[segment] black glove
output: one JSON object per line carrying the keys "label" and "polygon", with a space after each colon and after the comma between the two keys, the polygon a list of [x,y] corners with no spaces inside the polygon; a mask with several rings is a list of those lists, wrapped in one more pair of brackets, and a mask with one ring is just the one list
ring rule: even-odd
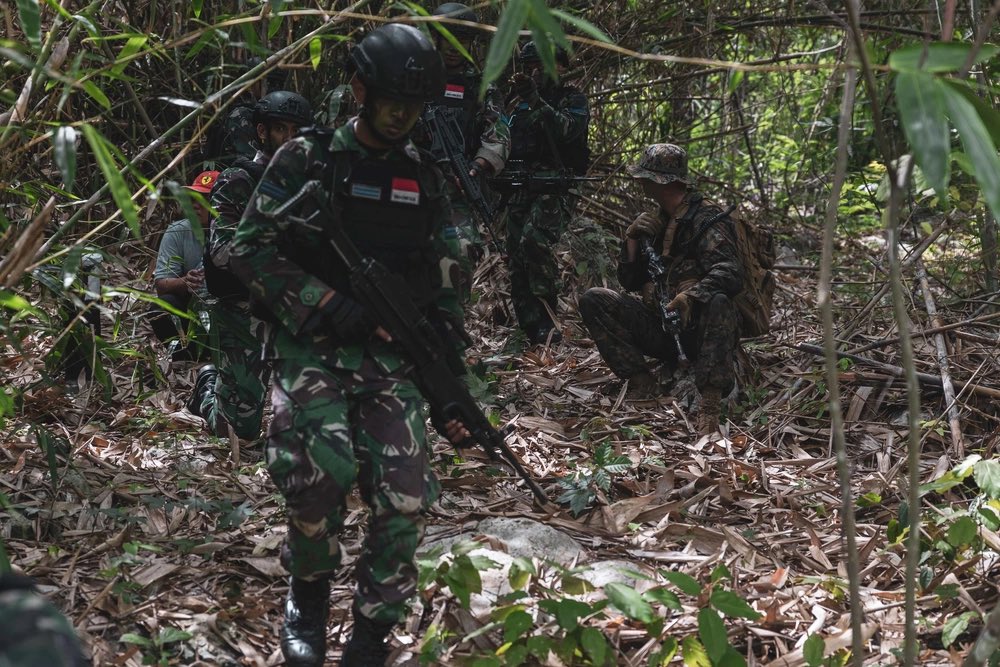
{"label": "black glove", "polygon": [[336,292],[320,309],[323,321],[329,326],[337,337],[344,341],[362,341],[368,338],[374,331],[376,327],[364,306],[353,299],[340,293]]}
{"label": "black glove", "polygon": [[515,94],[532,106],[538,102],[539,95],[537,86],[533,78],[523,73],[515,73],[511,79],[511,85]]}

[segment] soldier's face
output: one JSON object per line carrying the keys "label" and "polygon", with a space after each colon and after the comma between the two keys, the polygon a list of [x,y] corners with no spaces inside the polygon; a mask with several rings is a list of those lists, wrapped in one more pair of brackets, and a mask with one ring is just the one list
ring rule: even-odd
{"label": "soldier's face", "polygon": [[[462,67],[466,63],[466,58],[448,41],[442,37],[439,40],[439,50],[445,65],[447,69],[452,70]],[[471,52],[473,40],[467,38],[457,39],[466,51]]]}
{"label": "soldier's face", "polygon": [[417,101],[404,101],[381,98],[374,98],[367,101],[370,106],[370,114],[369,121],[377,132],[391,141],[396,141],[405,138],[413,128],[419,118],[424,106],[423,102]]}
{"label": "soldier's face", "polygon": [[262,123],[257,125],[257,133],[265,152],[269,155],[273,155],[281,145],[293,137],[301,127],[297,124],[290,121],[278,119],[273,119],[266,124]]}

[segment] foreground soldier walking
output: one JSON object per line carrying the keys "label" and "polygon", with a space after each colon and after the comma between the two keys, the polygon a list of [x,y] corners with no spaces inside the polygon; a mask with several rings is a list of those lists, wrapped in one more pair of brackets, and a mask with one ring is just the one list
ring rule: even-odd
{"label": "foreground soldier walking", "polygon": [[253,115],[260,147],[252,161],[239,156],[234,166],[222,172],[211,193],[211,204],[219,213],[210,228],[204,258],[205,284],[214,301],[210,307],[211,329],[210,334],[216,363],[200,368],[193,394],[187,406],[189,411],[204,418],[211,432],[218,436],[225,436],[228,424],[239,438],[251,440],[259,438],[270,371],[269,363],[262,357],[262,349],[266,341],[267,324],[251,314],[247,287],[232,274],[229,264],[232,242],[239,221],[270,159],[280,146],[298,132],[299,128],[311,124],[312,114],[310,104],[298,93],[275,90],[256,103]]}
{"label": "foreground soldier walking", "polygon": [[[330,576],[341,566],[339,534],[345,520],[347,496],[356,480],[370,511],[367,535],[356,568],[357,587],[353,607],[354,629],[340,664],[348,667],[383,665],[389,650],[384,640],[404,614],[418,578],[413,558],[424,531],[424,513],[440,491],[427,454],[421,395],[405,375],[404,359],[369,312],[354,298],[345,268],[326,240],[325,230],[338,224],[364,255],[374,258],[405,280],[414,303],[434,322],[462,316],[454,294],[441,289],[440,263],[446,252],[440,229],[451,220],[443,176],[426,154],[419,153],[408,138],[426,102],[443,94],[445,69],[430,40],[414,27],[389,23],[366,36],[350,54],[356,72],[351,84],[362,111],[336,131],[313,129],[285,144],[274,156],[236,233],[232,267],[275,318],[273,413],[266,450],[268,472],[286,500],[289,528],[281,559],[291,576],[281,643],[287,665],[308,666],[324,664]],[[321,206],[302,196],[306,182],[320,180]],[[469,435],[460,422],[452,421],[442,426],[454,443]],[[329,209],[331,216],[312,214]]]}

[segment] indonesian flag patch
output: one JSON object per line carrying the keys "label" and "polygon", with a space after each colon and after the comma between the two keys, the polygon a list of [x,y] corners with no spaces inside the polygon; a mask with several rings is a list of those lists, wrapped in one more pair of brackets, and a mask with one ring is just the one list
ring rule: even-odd
{"label": "indonesian flag patch", "polygon": [[412,205],[419,205],[420,199],[420,190],[418,182],[413,179],[393,177],[391,183],[391,189],[390,202]]}
{"label": "indonesian flag patch", "polygon": [[464,99],[464,86],[453,84],[447,84],[445,90],[444,97],[452,99]]}

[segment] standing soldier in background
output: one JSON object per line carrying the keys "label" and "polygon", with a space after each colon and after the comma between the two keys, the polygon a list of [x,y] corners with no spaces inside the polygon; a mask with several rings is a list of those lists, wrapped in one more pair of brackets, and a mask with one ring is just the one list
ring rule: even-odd
{"label": "standing soldier in background", "polygon": [[[428,458],[421,394],[406,376],[406,360],[365,307],[354,297],[346,268],[328,241],[325,229],[338,224],[364,255],[375,259],[406,282],[414,303],[447,335],[447,322],[462,318],[456,299],[441,288],[440,263],[447,252],[441,231],[451,218],[444,177],[427,154],[418,150],[408,138],[426,103],[441,96],[445,83],[443,62],[430,40],[412,25],[388,24],[369,33],[350,54],[356,72],[350,84],[362,110],[337,130],[313,129],[285,144],[273,157],[238,228],[233,247],[232,269],[275,317],[273,417],[265,454],[270,476],[286,500],[289,528],[281,559],[291,576],[281,641],[286,664],[300,666],[324,665],[330,577],[340,568],[341,548],[338,537],[347,513],[347,498],[355,481],[370,511],[367,534],[356,568],[357,587],[353,607],[354,628],[341,664],[347,667],[383,665],[389,652],[385,640],[405,612],[418,583],[414,555],[424,531],[425,513],[440,491]],[[453,420],[441,426],[453,443],[469,436],[463,425]],[[319,181],[320,187],[307,198],[302,194],[305,183]]]}
{"label": "standing soldier in background", "polygon": [[[489,177],[501,172],[510,151],[510,130],[501,118],[501,101],[495,86],[490,86],[483,101],[479,100],[481,73],[477,64],[468,60],[440,33],[433,31],[435,43],[445,65],[447,79],[444,94],[429,105],[432,111],[440,116],[436,122],[449,123],[460,133],[461,153],[467,160],[469,176],[481,187],[482,177]],[[458,261],[460,272],[458,281],[451,277],[451,282],[457,286],[464,301],[470,296],[469,288],[476,264],[483,254],[482,234],[476,221],[475,202],[470,201],[471,194],[462,190],[456,164],[451,163],[443,145],[446,136],[423,137],[418,144],[429,149],[444,172],[452,177],[448,182],[448,193],[452,206],[452,222],[445,231],[452,257]],[[433,11],[434,15],[477,23],[480,19],[467,5],[449,1]],[[469,27],[449,23],[444,26],[470,54],[473,54],[479,32]],[[434,133],[434,126],[426,127],[426,120],[420,133]],[[480,191],[488,205],[489,196]]]}
{"label": "standing soldier in background", "polygon": [[243,283],[231,273],[229,265],[231,245],[238,224],[269,161],[276,151],[302,127],[312,125],[312,110],[307,100],[296,92],[274,91],[257,102],[254,112],[255,131],[261,148],[251,161],[239,156],[234,166],[222,172],[211,193],[211,205],[219,213],[208,232],[204,258],[205,285],[215,300],[210,307],[212,347],[216,362],[199,370],[193,394],[187,405],[189,411],[204,418],[211,432],[218,436],[226,435],[227,423],[238,437],[251,440],[259,437],[270,370],[269,364],[263,357],[267,324],[251,314],[248,291]]}
{"label": "standing soldier in background", "polygon": [[[657,206],[657,211],[643,213],[628,227],[618,269],[619,282],[628,291],[643,291],[644,299],[601,288],[591,288],[579,298],[579,312],[606,363],[615,374],[629,381],[629,394],[633,399],[654,396],[660,385],[647,366],[646,356],[659,358],[672,373],[677,370],[681,356],[678,346],[693,364],[695,382],[702,397],[698,423],[698,434],[707,435],[719,431],[720,399],[731,391],[735,383],[734,362],[739,339],[740,317],[734,300],[744,287],[744,272],[737,246],[734,225],[728,213],[689,186],[686,151],[674,144],[655,144],[647,147],[639,164],[630,166],[629,173],[641,183],[643,191]],[[676,338],[664,328],[663,314],[651,303],[652,291],[649,257],[643,252],[643,244],[651,244],[651,251],[662,257],[667,269],[664,287],[670,291],[666,310],[679,316],[679,330]]]}
{"label": "standing soldier in background", "polygon": [[[541,60],[535,42],[527,42],[520,51],[521,70],[512,77],[508,108],[512,109],[509,121],[512,145],[509,168],[517,160],[533,175],[558,175],[570,170],[578,174],[586,171],[589,159],[587,144],[589,109],[586,96],[574,86],[560,84],[558,77],[566,73],[569,63],[567,51],[556,47],[557,76],[555,80],[542,74]],[[567,194],[532,193],[528,188],[514,192],[510,199],[507,217],[507,245],[512,301],[519,326],[532,344],[545,342],[551,331],[553,343],[562,339],[547,309],[556,312],[558,273],[553,250],[571,217],[571,197]]]}
{"label": "standing soldier in background", "polygon": [[[238,157],[251,162],[262,147],[256,129],[255,110],[257,102],[270,90],[280,91],[284,88],[287,77],[286,72],[274,66],[263,78],[258,80],[234,102],[223,121],[219,138],[215,140],[215,146],[210,146],[208,153],[216,159],[217,168],[221,170],[235,165]],[[244,67],[245,73],[264,62],[260,57],[252,56],[246,60]]]}

